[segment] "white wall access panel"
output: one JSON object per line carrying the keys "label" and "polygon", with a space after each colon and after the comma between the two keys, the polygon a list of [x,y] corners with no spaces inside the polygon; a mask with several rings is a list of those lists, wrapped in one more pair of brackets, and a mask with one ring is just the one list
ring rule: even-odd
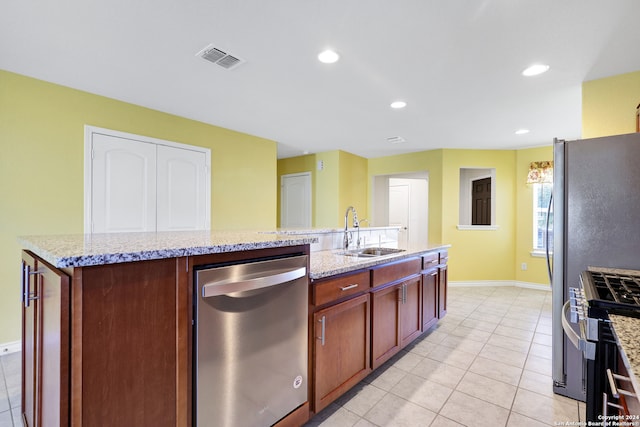
{"label": "white wall access panel", "polygon": [[197,230],[210,228],[210,150],[178,143],[89,126],[85,126],[85,233]]}

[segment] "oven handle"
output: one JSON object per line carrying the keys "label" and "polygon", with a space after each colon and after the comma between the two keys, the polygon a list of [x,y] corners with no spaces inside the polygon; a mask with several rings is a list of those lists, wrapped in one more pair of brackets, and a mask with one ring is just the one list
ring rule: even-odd
{"label": "oven handle", "polygon": [[568,338],[573,344],[576,348],[580,349],[580,345],[579,342],[581,338],[573,329],[567,317],[568,313],[570,310],[570,301],[566,301],[563,306],[562,313],[563,313],[562,318],[562,326],[564,331]]}
{"label": "oven handle", "polygon": [[589,341],[582,337],[586,337],[584,322],[580,321],[579,324],[581,335],[578,335],[573,329],[567,317],[568,313],[570,310],[570,301],[568,301],[563,305],[562,314],[562,326],[565,333],[574,346],[583,353],[584,358],[590,360],[595,360],[595,355],[596,343]]}

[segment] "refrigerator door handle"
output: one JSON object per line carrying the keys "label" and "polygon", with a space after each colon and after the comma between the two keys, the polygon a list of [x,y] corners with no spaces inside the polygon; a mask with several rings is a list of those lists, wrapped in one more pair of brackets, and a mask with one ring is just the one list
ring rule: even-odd
{"label": "refrigerator door handle", "polygon": [[551,258],[550,243],[549,239],[550,231],[550,215],[552,210],[553,204],[553,192],[552,192],[549,199],[549,203],[547,208],[546,223],[546,256],[547,270],[551,287],[553,287],[553,272]]}

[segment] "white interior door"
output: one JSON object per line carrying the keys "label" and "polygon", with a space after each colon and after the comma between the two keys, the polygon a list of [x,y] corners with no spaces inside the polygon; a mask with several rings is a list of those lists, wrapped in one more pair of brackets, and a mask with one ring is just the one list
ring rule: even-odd
{"label": "white interior door", "polygon": [[406,184],[400,184],[394,183],[394,179],[390,179],[389,188],[389,225],[402,227],[400,230],[398,237],[398,246],[406,249],[408,241],[408,234],[406,229],[409,223],[409,210],[410,206],[409,202],[410,198],[410,187]]}
{"label": "white interior door", "polygon": [[94,134],[92,150],[92,164],[91,185],[92,189],[91,204],[92,219],[91,224],[91,231],[96,233],[113,232],[139,232],[156,230],[156,149],[155,145],[133,140],[98,134]]}
{"label": "white interior door", "polygon": [[205,204],[208,203],[206,179],[207,173],[205,153],[183,149],[158,145],[157,150],[157,227],[158,231],[196,230],[209,228],[207,222]]}
{"label": "white interior door", "polygon": [[298,174],[283,175],[281,178],[281,219],[280,226],[283,228],[311,228],[311,177],[310,173],[304,173]]}

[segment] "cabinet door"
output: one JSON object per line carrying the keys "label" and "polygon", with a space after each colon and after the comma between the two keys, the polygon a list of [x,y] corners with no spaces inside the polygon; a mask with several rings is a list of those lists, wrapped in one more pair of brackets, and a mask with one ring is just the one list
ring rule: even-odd
{"label": "cabinet door", "polygon": [[448,269],[447,265],[442,265],[439,267],[438,280],[438,318],[442,318],[446,315],[447,309],[447,302],[448,280]]}
{"label": "cabinet door", "polygon": [[408,279],[403,283],[401,291],[402,295],[400,311],[400,327],[401,347],[404,347],[420,335],[422,330],[421,313],[422,304],[421,293],[421,276],[417,276]]}
{"label": "cabinet door", "polygon": [[68,276],[36,257],[26,252],[23,255],[23,334],[24,338],[23,349],[23,418],[28,426],[69,425],[69,368],[70,354],[69,305],[70,289]]}
{"label": "cabinet door", "polygon": [[399,331],[401,290],[402,284],[398,284],[372,292],[372,368],[375,369],[400,350],[400,335]]}
{"label": "cabinet door", "polygon": [[366,376],[372,370],[369,364],[370,354],[370,297],[368,293],[344,302],[316,312],[313,316],[314,325],[313,332],[315,337],[313,366],[314,390],[314,411],[318,412]]}
{"label": "cabinet door", "polygon": [[438,269],[432,269],[424,272],[422,275],[422,313],[423,317],[422,326],[422,330],[425,331],[437,323],[439,311],[438,313]]}
{"label": "cabinet door", "polygon": [[22,393],[21,397],[22,401],[22,414],[23,424],[27,427],[37,426],[37,384],[36,380],[37,376],[37,367],[36,363],[37,357],[36,351],[37,317],[37,300],[25,300],[25,296],[29,298],[35,287],[36,280],[29,273],[36,270],[36,263],[35,258],[23,252],[21,278],[21,290],[23,307],[22,310]]}

